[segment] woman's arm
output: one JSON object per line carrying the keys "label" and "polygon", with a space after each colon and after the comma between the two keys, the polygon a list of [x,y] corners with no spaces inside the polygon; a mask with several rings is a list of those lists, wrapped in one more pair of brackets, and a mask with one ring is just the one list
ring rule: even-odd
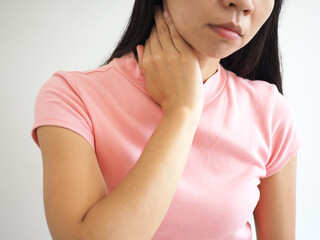
{"label": "woman's arm", "polygon": [[44,165],[44,197],[47,221],[53,239],[102,240],[100,239],[135,240],[151,239],[160,225],[169,207],[181,177],[199,120],[198,111],[195,115],[192,110],[180,108],[164,115],[134,167],[117,187],[114,191],[107,195],[92,147],[79,135],[65,128],[46,126],[37,129]]}
{"label": "woman's arm", "polygon": [[254,211],[254,217],[256,229],[257,240],[294,240],[295,238],[296,205],[296,175],[297,155],[295,155],[279,172],[267,178],[261,180],[259,187],[260,191],[260,199]]}
{"label": "woman's arm", "polygon": [[147,239],[151,239],[160,225],[169,207],[177,187],[185,165],[191,146],[198,122],[198,118],[192,113],[182,109],[181,110],[164,116],[147,144],[140,158],[132,170],[111,194],[93,206],[88,213],[83,221],[82,227],[83,239],[115,239],[120,240],[135,239],[140,240]]}

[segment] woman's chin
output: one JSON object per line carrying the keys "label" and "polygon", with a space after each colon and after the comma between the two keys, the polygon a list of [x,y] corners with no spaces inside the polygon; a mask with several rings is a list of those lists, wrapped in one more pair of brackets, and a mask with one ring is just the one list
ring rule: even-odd
{"label": "woman's chin", "polygon": [[234,53],[237,49],[233,49],[221,47],[220,48],[218,47],[219,48],[214,48],[212,49],[208,48],[201,51],[198,50],[197,52],[201,55],[209,58],[222,59],[227,57]]}

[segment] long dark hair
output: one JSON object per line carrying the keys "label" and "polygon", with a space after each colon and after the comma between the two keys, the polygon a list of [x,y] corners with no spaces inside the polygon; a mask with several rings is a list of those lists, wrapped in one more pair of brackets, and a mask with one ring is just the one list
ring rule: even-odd
{"label": "long dark hair", "polygon": [[[220,60],[221,65],[226,69],[231,71],[241,77],[252,80],[262,80],[276,85],[280,93],[283,94],[282,83],[281,62],[278,44],[278,22],[283,0],[275,0],[273,11],[268,19],[249,43],[242,48],[225,58]],[[135,0],[133,10],[126,29],[112,54],[100,67],[109,63],[113,58],[117,58],[132,51],[138,61],[136,46],[140,44],[144,45],[146,40],[149,36],[152,28],[155,24],[153,13],[153,6],[158,5],[162,8],[162,0]]]}

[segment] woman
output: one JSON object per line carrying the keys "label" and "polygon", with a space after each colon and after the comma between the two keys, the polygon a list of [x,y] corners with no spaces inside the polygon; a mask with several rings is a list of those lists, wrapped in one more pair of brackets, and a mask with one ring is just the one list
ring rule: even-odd
{"label": "woman", "polygon": [[129,27],[109,60],[99,68],[84,72],[76,71],[57,71],[42,87],[37,97],[32,137],[41,149],[44,169],[44,201],[48,225],[53,239],[252,239],[252,234],[249,219],[253,213],[257,232],[257,239],[295,239],[295,191],[297,151],[302,145],[292,107],[282,94],[281,77],[279,66],[277,26],[282,0],[172,0],[156,1],[136,0]]}

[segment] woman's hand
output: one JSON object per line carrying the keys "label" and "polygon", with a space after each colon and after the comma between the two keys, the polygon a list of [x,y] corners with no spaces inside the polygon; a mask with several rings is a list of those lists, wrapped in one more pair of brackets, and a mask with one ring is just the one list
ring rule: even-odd
{"label": "woman's hand", "polygon": [[201,114],[204,103],[204,95],[201,71],[198,60],[194,53],[192,48],[182,37],[177,30],[170,16],[165,19],[161,8],[157,5],[155,12],[155,16],[156,26],[153,27],[149,38],[145,41],[145,46],[141,45],[136,46],[139,60],[139,66],[146,80],[146,86],[148,91],[154,100],[161,106],[164,113],[172,111],[178,108],[186,108]]}

